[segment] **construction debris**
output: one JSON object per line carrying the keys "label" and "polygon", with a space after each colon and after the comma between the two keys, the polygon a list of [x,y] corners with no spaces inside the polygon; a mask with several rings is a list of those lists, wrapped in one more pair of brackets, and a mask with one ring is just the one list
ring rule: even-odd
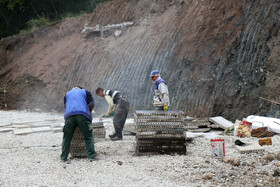
{"label": "construction debris", "polygon": [[213,156],[219,158],[223,158],[225,155],[225,146],[224,139],[211,139],[211,144]]}
{"label": "construction debris", "polygon": [[253,129],[251,133],[252,136],[255,137],[259,138],[268,137],[273,137],[271,136],[275,135],[275,133],[271,131],[268,131],[270,130],[266,127],[260,127],[262,128]]}
{"label": "construction debris", "polygon": [[13,131],[13,128],[0,128],[0,133],[4,133],[8,132]]}
{"label": "construction debris", "polygon": [[185,131],[196,132],[207,132],[211,130],[211,124],[208,119],[203,119],[201,120],[197,119],[193,120],[185,119],[184,122],[184,127]]}
{"label": "construction debris", "polygon": [[246,121],[242,121],[242,123],[241,121],[237,128],[237,136],[242,137],[250,137],[251,135],[252,128],[252,124],[251,123]]}
{"label": "construction debris", "polygon": [[220,127],[221,128],[225,129],[230,127],[235,124],[233,124],[233,123],[220,116],[216,117],[210,117],[212,118],[208,119],[216,125]]}
{"label": "construction debris", "polygon": [[251,115],[246,118],[247,121],[252,123],[252,129],[256,129],[262,127],[268,127],[272,131],[276,133],[280,133],[280,119],[267,117]]}
{"label": "construction debris", "polygon": [[186,132],[186,137],[189,138],[202,137],[210,139],[213,139],[217,137],[218,135],[214,132],[204,133],[190,132]]}
{"label": "construction debris", "polygon": [[35,132],[50,132],[53,130],[51,128],[46,126],[47,127],[40,127],[32,128],[32,131]]}
{"label": "construction debris", "polygon": [[263,146],[264,145],[272,145],[272,141],[271,138],[267,138],[263,139],[259,139],[259,145]]}
{"label": "construction debris", "polygon": [[175,154],[173,153],[182,154],[186,154],[186,145],[183,122],[183,111],[167,111],[169,112],[161,111],[157,111],[141,110],[143,111],[137,110],[139,111],[135,111],[134,118],[136,125],[137,132],[136,139],[136,154],[139,155],[162,154]]}
{"label": "construction debris", "polygon": [[251,142],[249,143],[247,143],[243,146],[237,146],[236,144],[236,147],[241,154],[246,153],[259,152],[263,152],[264,150],[264,148],[257,143]]}
{"label": "construction debris", "polygon": [[14,129],[13,131],[15,135],[24,135],[29,134],[33,132],[32,128],[22,128],[18,129]]}

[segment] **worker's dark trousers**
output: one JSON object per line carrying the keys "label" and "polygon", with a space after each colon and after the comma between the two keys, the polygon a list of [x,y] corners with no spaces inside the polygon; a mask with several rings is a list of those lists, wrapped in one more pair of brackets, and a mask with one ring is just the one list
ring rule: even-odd
{"label": "worker's dark trousers", "polygon": [[121,98],[117,101],[116,106],[116,108],[114,116],[113,121],[114,126],[116,135],[120,138],[122,138],[122,131],[129,111],[129,103],[126,98]]}
{"label": "worker's dark trousers", "polygon": [[65,125],[63,129],[64,134],[63,137],[62,149],[61,160],[66,161],[70,150],[70,146],[73,135],[75,131],[76,127],[79,127],[84,136],[85,141],[86,145],[87,154],[88,158],[93,159],[95,156],[95,152],[93,140],[92,125],[91,121],[89,119],[82,115],[78,114],[78,115],[69,116],[65,122]]}
{"label": "worker's dark trousers", "polygon": [[160,111],[164,111],[164,106],[157,106],[159,107],[155,107],[155,109]]}

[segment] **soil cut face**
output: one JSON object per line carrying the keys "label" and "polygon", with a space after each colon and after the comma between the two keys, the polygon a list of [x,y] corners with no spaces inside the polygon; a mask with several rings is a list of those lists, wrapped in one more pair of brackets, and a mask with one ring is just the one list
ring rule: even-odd
{"label": "soil cut face", "polygon": [[[115,0],[99,5],[93,13],[78,18],[65,20],[50,27],[29,34],[2,39],[0,43],[0,72],[1,92],[9,87],[8,83],[23,78],[28,75],[34,81],[31,87],[35,91],[42,90],[42,94],[23,94],[18,104],[24,108],[30,108],[36,106],[42,109],[63,111],[63,95],[73,87],[79,85],[93,92],[99,86],[109,89],[119,90],[128,98],[132,111],[136,109],[152,109],[153,84],[147,75],[154,69],[159,69],[162,77],[168,84],[170,93],[171,109],[181,109],[189,115],[199,117],[221,115],[231,120],[245,117],[250,114],[267,115],[275,115],[280,111],[280,107],[258,98],[263,97],[280,102],[279,90],[280,86],[279,75],[279,53],[277,48],[279,41],[279,14],[280,2],[275,0],[263,1],[222,1],[214,0],[198,1],[166,0],[160,1],[140,0]],[[81,32],[85,25],[103,27],[107,25],[124,23],[129,21],[134,22],[133,27],[119,28],[122,34],[118,37],[114,36],[114,30],[107,30],[101,36],[92,35],[85,38]],[[10,90],[8,95],[0,97],[1,109],[14,107],[13,101],[19,96]],[[107,107],[105,101],[95,97],[97,113],[105,111]],[[30,89],[29,84],[13,84],[13,89],[22,91]]]}

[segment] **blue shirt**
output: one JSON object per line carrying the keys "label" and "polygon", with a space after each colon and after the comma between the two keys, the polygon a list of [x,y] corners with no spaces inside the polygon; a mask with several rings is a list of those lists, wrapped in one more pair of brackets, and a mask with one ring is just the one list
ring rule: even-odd
{"label": "blue shirt", "polygon": [[91,122],[92,120],[92,115],[90,110],[89,109],[90,106],[94,106],[94,100],[90,92],[84,89],[75,89],[67,92],[64,98],[65,110],[64,114],[64,118],[65,120],[70,116],[79,114],[83,115],[89,119]]}

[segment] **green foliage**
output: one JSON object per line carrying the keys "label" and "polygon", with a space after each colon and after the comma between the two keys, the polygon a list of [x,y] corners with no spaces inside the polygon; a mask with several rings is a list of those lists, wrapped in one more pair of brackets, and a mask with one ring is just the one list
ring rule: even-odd
{"label": "green foliage", "polygon": [[3,6],[7,8],[8,10],[12,11],[16,8],[14,7],[19,7],[19,10],[22,11],[24,10],[24,1],[26,0],[0,0],[0,6]]}
{"label": "green foliage", "polygon": [[33,18],[26,22],[27,27],[30,28],[42,27],[51,25],[51,21],[43,15],[38,19],[33,19]]}
{"label": "green foliage", "polygon": [[96,0],[96,4],[105,3],[103,2],[109,1],[111,0]]}
{"label": "green foliage", "polygon": [[109,0],[0,0],[0,38],[19,33],[21,29],[22,30],[33,30],[34,28],[43,27],[47,26],[65,17],[76,17],[86,13],[92,12],[96,5],[104,2]]}

